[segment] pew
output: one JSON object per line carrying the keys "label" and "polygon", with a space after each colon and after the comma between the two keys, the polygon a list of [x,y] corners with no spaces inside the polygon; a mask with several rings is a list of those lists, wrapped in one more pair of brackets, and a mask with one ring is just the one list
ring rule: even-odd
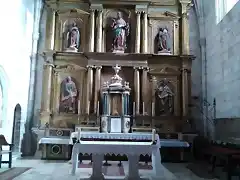
{"label": "pew", "polygon": [[[224,168],[222,169],[226,171],[226,176],[227,180],[231,180],[233,175],[234,176],[239,176],[240,178],[240,173],[238,169],[237,168],[240,164],[240,147],[239,147],[235,144],[228,142],[222,142],[210,141],[203,137],[197,137],[194,141],[194,154],[197,160],[198,159],[203,159],[206,157],[210,160],[209,162],[211,166],[211,170],[212,174],[214,172],[216,167],[219,166]],[[223,163],[218,164],[217,165],[218,161],[223,161]]]}
{"label": "pew", "polygon": [[[8,143],[5,138],[4,135],[0,135],[0,167],[1,169],[1,164],[3,163],[8,164],[8,167],[11,168],[12,166],[12,149],[13,145]],[[8,161],[2,161],[2,155],[4,154],[8,154],[9,156],[9,157]],[[8,146],[9,148],[9,150],[3,150],[3,146]]]}

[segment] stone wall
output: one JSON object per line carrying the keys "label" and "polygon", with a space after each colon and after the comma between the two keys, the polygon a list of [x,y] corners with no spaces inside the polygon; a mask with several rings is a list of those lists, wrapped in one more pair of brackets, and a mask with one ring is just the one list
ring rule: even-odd
{"label": "stone wall", "polygon": [[232,137],[237,138],[235,137],[240,138],[239,126],[240,118],[219,118],[221,119],[217,119],[216,123],[215,132],[215,136],[216,140],[227,140]]}
{"label": "stone wall", "polygon": [[204,13],[206,44],[206,53],[207,67],[206,71],[207,75],[207,101],[212,102],[213,98],[216,97],[216,114],[217,118],[227,118],[240,117],[240,97],[239,93],[240,85],[240,57],[239,53],[240,43],[240,25],[239,27],[240,18],[239,14],[240,8],[240,2],[238,2],[228,14],[224,17],[222,21],[217,24],[216,22],[215,5],[215,1],[204,0]]}

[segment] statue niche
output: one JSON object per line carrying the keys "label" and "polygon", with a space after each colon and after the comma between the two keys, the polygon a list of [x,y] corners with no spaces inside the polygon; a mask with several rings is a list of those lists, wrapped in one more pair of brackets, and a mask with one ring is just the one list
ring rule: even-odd
{"label": "statue niche", "polygon": [[155,99],[156,103],[155,106],[155,113],[157,116],[166,115],[172,115],[174,112],[174,97],[173,88],[171,84],[167,79],[162,79],[164,80],[160,80],[157,84],[157,87],[155,93]]}
{"label": "statue niche", "polygon": [[113,52],[116,53],[124,53],[128,47],[129,42],[128,42],[127,38],[130,34],[129,18],[128,14],[121,11],[115,12],[110,11],[106,20],[107,21],[106,28],[106,47],[107,51]]}
{"label": "statue niche", "polygon": [[75,20],[69,20],[65,22],[64,35],[64,48],[66,52],[78,52],[80,48],[80,30],[79,28],[81,23]]}
{"label": "statue niche", "polygon": [[155,26],[154,29],[154,53],[156,53],[162,55],[171,55],[173,51],[173,28],[171,23],[169,23],[163,22],[165,23],[156,22],[158,23],[153,26]]}
{"label": "statue niche", "polygon": [[72,77],[68,76],[63,80],[61,84],[60,96],[60,101],[59,112],[69,113],[73,113],[73,114],[77,113],[77,105],[78,93],[75,81]]}

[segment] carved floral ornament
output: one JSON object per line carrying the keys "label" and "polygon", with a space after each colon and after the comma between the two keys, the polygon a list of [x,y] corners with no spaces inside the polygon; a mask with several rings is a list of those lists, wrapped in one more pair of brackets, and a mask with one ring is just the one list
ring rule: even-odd
{"label": "carved floral ornament", "polygon": [[83,70],[87,70],[85,68],[77,66],[71,65],[57,65],[55,68],[55,70],[59,72],[59,71],[64,72],[69,72],[67,73],[71,72],[74,72]]}

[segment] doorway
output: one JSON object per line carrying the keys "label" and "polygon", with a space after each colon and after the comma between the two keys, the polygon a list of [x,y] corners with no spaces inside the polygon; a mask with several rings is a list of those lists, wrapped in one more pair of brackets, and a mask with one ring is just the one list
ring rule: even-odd
{"label": "doorway", "polygon": [[14,113],[13,125],[12,138],[12,144],[14,145],[13,147],[13,151],[18,152],[19,152],[20,148],[20,136],[21,120],[21,108],[20,104],[18,104],[15,106]]}

